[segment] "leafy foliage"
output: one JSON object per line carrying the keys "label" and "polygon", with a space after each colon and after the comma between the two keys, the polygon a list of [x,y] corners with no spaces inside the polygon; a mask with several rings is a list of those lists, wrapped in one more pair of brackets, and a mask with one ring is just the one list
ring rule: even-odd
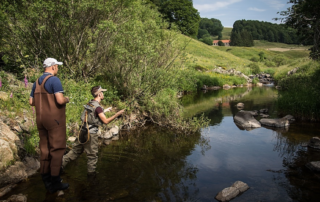
{"label": "leafy foliage", "polygon": [[286,26],[272,23],[254,20],[238,20],[234,22],[232,33],[236,33],[236,32],[240,33],[243,30],[247,30],[248,34],[252,36],[253,40],[266,40],[270,42],[278,42],[291,44],[295,44],[299,43],[299,39],[296,30],[291,28],[287,28]]}
{"label": "leafy foliage", "polygon": [[210,19],[206,18],[201,18],[201,20],[199,24],[199,30],[202,29],[203,29],[207,30],[210,35],[214,36],[221,35],[221,33],[223,29],[223,27],[220,20],[213,18]]}
{"label": "leafy foliage", "polygon": [[310,57],[313,59],[318,60],[320,59],[320,12],[319,14],[320,6],[320,2],[317,0],[289,0],[288,3],[294,4],[285,11],[279,12],[285,18],[276,18],[276,20],[280,20],[286,23],[287,25],[296,29],[303,40],[304,43],[313,44],[313,46],[311,49]]}
{"label": "leafy foliage", "polygon": [[200,16],[198,12],[193,6],[193,2],[189,0],[150,0],[157,6],[158,6],[159,11],[163,16],[164,19],[170,23],[169,25],[169,29],[171,29],[172,25],[172,24],[176,24],[181,32],[181,33],[191,37],[196,38],[198,34],[198,30],[200,18]]}
{"label": "leafy foliage", "polygon": [[230,45],[233,46],[244,46],[249,47],[254,46],[253,38],[252,37],[250,33],[245,30],[241,30],[240,32],[236,32],[232,31],[230,39]]}

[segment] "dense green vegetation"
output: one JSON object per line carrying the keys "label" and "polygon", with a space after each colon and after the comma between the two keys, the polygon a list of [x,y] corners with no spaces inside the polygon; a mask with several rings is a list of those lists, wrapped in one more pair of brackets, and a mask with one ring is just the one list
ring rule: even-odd
{"label": "dense green vegetation", "polygon": [[[265,40],[271,42],[278,42],[290,44],[299,44],[297,43],[309,44],[309,42],[300,42],[299,39],[298,35],[295,29],[289,28],[288,29],[285,25],[279,24],[281,25],[267,22],[252,20],[237,20],[234,24],[231,36],[235,33],[241,33],[245,29],[248,33],[247,32],[244,38],[241,34],[241,38],[235,38],[233,43],[237,44],[237,43],[241,42],[241,40],[248,38],[248,35],[252,37],[254,41],[255,40]],[[233,40],[232,37],[231,40]]]}
{"label": "dense green vegetation", "polygon": [[320,6],[320,2],[317,0],[302,0],[298,1],[294,0],[287,1],[293,5],[285,11],[279,12],[284,18],[275,19],[285,22],[286,25],[296,29],[301,39],[304,43],[308,43],[313,45],[312,49],[311,47],[310,57],[315,60],[319,60],[320,58],[320,13],[319,14]]}
{"label": "dense green vegetation", "polygon": [[218,40],[222,38],[222,33],[223,27],[220,20],[213,18],[210,19],[206,18],[201,18],[200,25],[199,23],[198,37],[199,41],[201,41],[209,45],[213,45],[213,41],[212,37],[217,36],[218,36]]}

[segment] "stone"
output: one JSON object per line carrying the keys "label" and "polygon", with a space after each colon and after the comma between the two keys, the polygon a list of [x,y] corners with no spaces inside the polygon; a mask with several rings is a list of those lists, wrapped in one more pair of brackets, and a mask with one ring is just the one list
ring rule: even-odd
{"label": "stone", "polygon": [[257,128],[261,127],[261,125],[253,116],[251,112],[247,111],[241,110],[234,116],[234,120],[235,124],[236,124],[241,127],[246,128]]}
{"label": "stone", "polygon": [[270,116],[265,114],[261,114],[259,115],[263,118],[268,118]]}
{"label": "stone", "polygon": [[264,118],[260,120],[260,122],[263,126],[264,125],[272,127],[285,127],[289,126],[289,121],[286,119],[281,118],[279,119],[270,119]]}
{"label": "stone", "polygon": [[114,135],[116,136],[113,136],[111,140],[115,141],[119,140],[119,135]]}
{"label": "stone", "polygon": [[8,126],[1,121],[0,122],[0,162],[4,165],[6,166],[8,164],[12,161],[19,157],[17,155],[18,151],[18,148],[16,144],[20,144],[20,140],[18,136],[13,132],[12,132]]}
{"label": "stone", "polygon": [[108,139],[105,139],[103,143],[106,145],[107,145],[111,144],[112,140]]}
{"label": "stone", "polygon": [[210,86],[209,88],[208,86],[206,90],[217,90],[222,88],[219,86]]}
{"label": "stone", "polygon": [[259,112],[262,113],[268,113],[268,109],[264,108],[266,109],[260,109]]}
{"label": "stone", "polygon": [[74,141],[75,143],[76,137],[69,137],[68,140],[69,141],[73,143]]}
{"label": "stone", "polygon": [[114,136],[113,135],[110,131],[107,131],[104,133],[103,134],[101,137],[105,139],[110,139]]}
{"label": "stone", "polygon": [[283,119],[287,119],[289,122],[290,123],[294,122],[295,120],[295,118],[291,115],[285,115],[287,116],[283,117]]}
{"label": "stone", "polygon": [[30,157],[25,157],[24,161],[23,162],[26,167],[26,171],[28,176],[34,175],[40,167],[40,163],[37,159]]}
{"label": "stone", "polygon": [[223,84],[223,89],[230,89],[231,88],[230,85],[226,84],[224,86]]}
{"label": "stone", "polygon": [[0,100],[7,101],[9,98],[9,94],[5,92],[1,91],[0,92]]}
{"label": "stone", "polygon": [[263,86],[263,83],[258,82],[256,85],[257,86]]}
{"label": "stone", "polygon": [[243,103],[239,103],[236,105],[238,109],[243,109],[244,108],[244,104]]}
{"label": "stone", "polygon": [[239,190],[241,193],[244,192],[249,189],[249,186],[245,183],[241,181],[237,181],[230,187],[233,187]]}
{"label": "stone", "polygon": [[27,178],[28,176],[27,172],[26,171],[26,167],[22,162],[18,161],[13,165],[8,168],[4,173],[0,174],[0,187],[5,186],[9,184],[14,184],[19,182]]}
{"label": "stone", "polygon": [[64,191],[60,190],[57,192],[57,196],[59,197],[64,195]]}
{"label": "stone", "polygon": [[306,167],[313,171],[320,172],[320,161],[312,161],[314,162],[310,162],[306,164]]}
{"label": "stone", "polygon": [[10,196],[7,200],[4,201],[7,202],[27,202],[27,196],[20,193],[21,194],[15,195]]}
{"label": "stone", "polygon": [[16,184],[12,184],[8,185],[0,189],[0,198],[9,192],[18,185]]}
{"label": "stone", "polygon": [[313,137],[309,142],[308,147],[314,148],[315,149],[319,149],[320,151],[320,138],[318,137]]}
{"label": "stone", "polygon": [[240,192],[237,188],[233,187],[229,187],[224,189],[220,192],[219,192],[215,198],[219,201],[225,202],[223,201],[229,201],[237,196]]}

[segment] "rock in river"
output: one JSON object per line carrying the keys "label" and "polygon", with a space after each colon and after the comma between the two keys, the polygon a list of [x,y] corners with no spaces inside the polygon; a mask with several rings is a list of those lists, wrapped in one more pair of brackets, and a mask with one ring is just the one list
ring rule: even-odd
{"label": "rock in river", "polygon": [[248,111],[247,111],[241,110],[243,111],[239,111],[234,117],[234,123],[241,127],[246,128],[257,128],[261,127],[261,124],[253,117],[252,112]]}
{"label": "rock in river", "polygon": [[220,192],[219,192],[215,198],[220,201],[224,202],[225,201],[229,201],[239,195],[239,194],[244,192],[249,189],[249,186],[245,183],[240,181],[236,181],[231,187],[228,187],[224,189]]}
{"label": "rock in river", "polygon": [[289,126],[289,122],[288,120],[284,118],[276,119],[268,119],[264,118],[260,120],[260,122],[263,126],[264,125],[272,127],[285,127]]}
{"label": "rock in river", "polygon": [[320,172],[320,161],[312,161],[314,162],[310,162],[306,164],[306,167],[313,171]]}
{"label": "rock in river", "polygon": [[320,138],[318,137],[313,137],[308,144],[308,148],[309,147],[316,149],[319,149],[320,151]]}

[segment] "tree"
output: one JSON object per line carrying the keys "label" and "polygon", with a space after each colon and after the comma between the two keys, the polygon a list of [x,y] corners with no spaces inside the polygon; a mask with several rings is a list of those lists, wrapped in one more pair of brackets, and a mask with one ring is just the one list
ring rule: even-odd
{"label": "tree", "polygon": [[218,46],[225,46],[225,45],[220,39],[218,42]]}
{"label": "tree", "polygon": [[320,0],[289,0],[288,3],[294,4],[285,11],[280,12],[280,15],[285,16],[282,18],[275,18],[275,20],[280,20],[289,26],[297,30],[302,39],[305,41],[313,40],[313,47],[311,48],[310,57],[315,60],[320,60],[320,11],[319,13],[320,7]]}
{"label": "tree", "polygon": [[205,35],[210,35],[206,29],[199,29],[198,32],[198,39],[204,38],[202,37]]}
{"label": "tree", "polygon": [[174,22],[177,25],[179,30],[184,34],[192,37],[195,38],[197,37],[198,31],[199,26],[200,16],[198,12],[193,6],[193,5],[192,1],[188,0],[169,0],[162,3],[161,4],[159,10],[163,15],[164,19],[165,19],[170,23],[169,28],[169,30]]}
{"label": "tree", "polygon": [[199,28],[202,29],[206,29],[212,36],[216,36],[220,34],[220,36],[223,29],[223,27],[220,20],[213,18],[210,19],[206,18],[201,18],[201,20],[199,24]]}

